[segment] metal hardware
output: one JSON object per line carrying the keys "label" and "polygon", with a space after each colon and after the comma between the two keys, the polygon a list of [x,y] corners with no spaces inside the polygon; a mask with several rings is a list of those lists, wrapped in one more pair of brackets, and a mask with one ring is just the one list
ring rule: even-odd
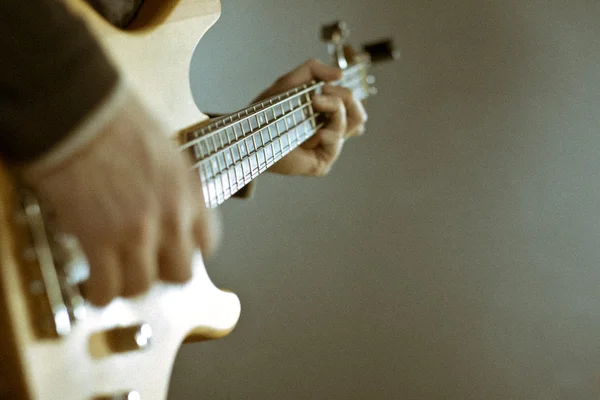
{"label": "metal hardware", "polygon": [[344,46],[348,37],[349,37],[350,31],[347,24],[343,21],[337,21],[331,24],[323,26],[321,32],[321,39],[328,44],[328,52],[332,57],[335,65],[342,69],[346,69],[349,65],[344,52]]}
{"label": "metal hardware", "polygon": [[135,391],[129,391],[121,393],[110,395],[103,395],[94,397],[90,400],[141,400],[141,396],[140,396],[139,392]]}
{"label": "metal hardware", "polygon": [[396,50],[393,41],[389,39],[379,41],[370,43],[364,45],[363,49],[365,53],[369,54],[372,62],[376,63],[395,60],[399,59],[401,55],[399,50]]}
{"label": "metal hardware", "polygon": [[[77,285],[87,278],[88,272],[87,262],[81,257],[82,253],[75,251],[76,241],[71,238],[68,246],[65,236],[55,232],[55,225],[47,208],[43,206],[33,192],[23,189],[20,193],[20,202],[21,208],[15,214],[16,227],[27,231],[25,243],[21,243],[21,251],[23,263],[23,273],[28,291],[31,313],[35,327],[39,336],[44,337],[59,337],[69,334],[75,321],[85,318],[85,304]],[[79,271],[76,275],[73,270]],[[72,267],[77,264],[77,268]]]}
{"label": "metal hardware", "polygon": [[152,330],[149,324],[145,323],[124,327],[119,327],[105,332],[106,342],[111,350],[116,353],[121,353],[142,350],[147,348],[150,346],[152,338]]}

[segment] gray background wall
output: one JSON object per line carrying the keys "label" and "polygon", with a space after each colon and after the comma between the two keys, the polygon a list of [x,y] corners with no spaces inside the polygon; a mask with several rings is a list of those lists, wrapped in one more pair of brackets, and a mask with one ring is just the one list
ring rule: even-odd
{"label": "gray background wall", "polygon": [[370,115],[366,137],[347,142],[344,154],[329,177],[322,179],[260,177],[258,195],[250,202],[229,201],[222,209],[225,231],[221,252],[207,263],[213,281],[238,293],[243,303],[242,317],[234,333],[222,341],[184,346],[175,366],[170,397],[174,399],[600,399],[600,391],[600,81],[600,4],[595,0],[546,1],[404,0],[333,1],[225,0],[221,20],[202,41],[192,64],[192,83],[202,110],[233,111],[243,106],[278,75],[311,56],[327,57],[316,35],[321,24],[337,18],[346,19],[357,42],[392,35],[403,52],[403,61],[376,70],[380,95],[367,103]]}

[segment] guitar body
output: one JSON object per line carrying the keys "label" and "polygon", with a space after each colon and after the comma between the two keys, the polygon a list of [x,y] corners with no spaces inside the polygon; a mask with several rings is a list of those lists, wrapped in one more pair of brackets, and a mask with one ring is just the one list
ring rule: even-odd
{"label": "guitar body", "polygon": [[[172,365],[179,347],[185,339],[214,339],[227,335],[234,327],[240,314],[240,304],[236,295],[217,289],[209,279],[200,254],[194,256],[193,277],[186,285],[158,283],[147,293],[134,299],[116,299],[106,307],[98,308],[85,305],[85,318],[73,324],[68,334],[51,337],[40,336],[35,324],[50,317],[31,306],[32,283],[23,271],[40,268],[41,261],[23,257],[24,251],[32,246],[30,229],[14,219],[18,203],[16,189],[3,168],[0,177],[0,399],[78,400],[110,397],[136,391],[142,400],[166,398]],[[201,37],[219,17],[220,5],[219,0],[146,0],[130,30],[122,31],[107,23],[93,10],[80,0],[67,0],[68,7],[87,21],[124,77],[135,89],[140,97],[162,118],[173,133],[207,119],[194,105],[189,85],[189,64],[194,48]],[[106,334],[115,328],[142,325],[151,327],[152,338],[149,346],[140,350],[115,351],[114,336]],[[125,399],[132,400],[136,398],[134,393]],[[127,334],[119,340],[127,342]]]}
{"label": "guitar body", "polygon": [[197,109],[190,90],[189,77],[190,61],[194,50],[200,39],[219,17],[221,8],[219,0],[145,0],[138,14],[127,30],[121,30],[113,26],[101,17],[82,0],[63,0],[73,11],[84,19],[96,34],[126,81],[133,86],[142,101],[147,102],[166,124],[170,132],[176,133],[208,118]]}

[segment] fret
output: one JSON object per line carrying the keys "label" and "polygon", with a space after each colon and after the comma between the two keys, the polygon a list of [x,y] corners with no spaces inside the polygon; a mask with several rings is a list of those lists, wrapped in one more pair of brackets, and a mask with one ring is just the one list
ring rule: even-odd
{"label": "fret", "polygon": [[252,179],[251,168],[248,158],[244,158],[242,161],[242,168],[245,180],[248,175],[250,178],[248,180],[249,183]]}
{"label": "fret", "polygon": [[[287,121],[285,117],[285,114],[282,115],[282,121],[279,121],[282,123],[283,127],[283,131],[288,143],[288,152],[291,151],[292,147],[292,143],[290,139],[289,129],[287,123]],[[283,107],[281,107],[282,113],[283,113]]]}
{"label": "fret", "polygon": [[[282,132],[279,125],[279,120],[278,122],[276,117],[275,119],[274,124],[276,130],[277,142],[281,150],[280,153],[282,156],[284,153],[284,151],[282,146],[281,143]],[[273,111],[273,112],[275,116],[275,111]]]}
{"label": "fret", "polygon": [[265,121],[265,119],[264,112],[260,112],[262,113],[257,114],[257,118],[259,125],[260,126],[262,127],[267,121]]}
{"label": "fret", "polygon": [[249,159],[251,174],[252,174],[252,178],[254,178],[254,173],[256,170],[256,174],[258,177],[258,170],[257,159],[254,157],[250,157]]}
{"label": "fret", "polygon": [[313,128],[316,128],[316,125],[314,119],[314,114],[315,116],[314,110],[312,106],[312,102],[308,93],[306,94],[305,95],[306,101],[308,106],[307,111],[308,109],[308,119],[309,117],[312,122],[313,120]]}
{"label": "fret", "polygon": [[222,145],[222,147],[229,144],[229,140],[228,138],[226,129],[219,133],[220,140]]}
{"label": "fret", "polygon": [[198,162],[197,161],[202,159],[203,157],[203,155],[201,153],[200,146],[197,144],[190,149],[192,149],[193,157],[194,162]]}
{"label": "fret", "polygon": [[221,197],[223,193],[223,189],[221,180],[218,176],[214,176],[216,177],[211,181],[214,183],[215,193],[215,197],[217,201],[218,203]]}
{"label": "fret", "polygon": [[227,174],[229,179],[229,187],[233,194],[234,185],[236,182],[234,178],[233,177],[233,172],[231,168],[233,164],[233,160],[231,155],[230,148],[227,148],[223,150],[223,157],[225,161],[226,169]]}
{"label": "fret", "polygon": [[230,148],[231,156],[234,163],[234,164],[238,162],[240,160],[239,147],[239,143],[234,143]]}
{"label": "fret", "polygon": [[255,146],[257,149],[261,147],[263,144],[262,140],[261,131],[259,130],[253,134],[253,138]]}
{"label": "fret", "polygon": [[252,136],[249,136],[249,137],[245,139],[246,147],[248,150],[248,156],[250,156],[255,150],[255,148]]}
{"label": "fret", "polygon": [[283,149],[281,145],[280,138],[278,135],[272,142],[274,146],[275,150],[276,149],[274,153],[276,158],[280,160],[283,154]]}
{"label": "fret", "polygon": [[218,144],[217,143],[214,135],[211,135],[210,138],[211,138],[211,142],[213,146],[214,151],[211,152],[211,154],[214,153],[216,153],[218,148]]}
{"label": "fret", "polygon": [[252,129],[252,128],[248,119],[244,119],[246,120],[242,121],[242,126],[244,134],[244,136],[245,136],[250,133],[251,133]]}
{"label": "fret", "polygon": [[247,148],[245,140],[242,139],[239,144],[240,148],[240,155],[242,159],[247,157],[248,153],[248,148]]}
{"label": "fret", "polygon": [[238,182],[242,181],[241,182],[241,186],[245,185],[247,183],[245,179],[242,162],[241,161],[238,163],[236,163],[235,168],[235,173],[238,178]]}
{"label": "fret", "polygon": [[265,157],[264,149],[262,148],[260,148],[257,152],[257,159],[259,166],[259,172],[264,172],[267,168],[267,163]]}
{"label": "fret", "polygon": [[235,168],[228,168],[228,173],[230,185],[230,195],[232,195],[239,190],[238,183],[236,179],[235,170]]}
{"label": "fret", "polygon": [[[295,125],[300,126],[300,125],[304,127],[305,125],[306,119],[305,119],[301,109],[300,110],[296,110],[292,113],[292,117],[294,121]],[[306,130],[303,128],[302,132],[300,134],[302,140],[306,140],[308,137],[308,135],[306,135]]]}
{"label": "fret", "polygon": [[237,170],[236,166],[237,167],[235,159],[233,153],[233,147],[229,147],[229,156],[231,160],[231,163],[234,177],[236,185],[235,188],[236,191],[240,189],[239,184],[240,186]]}
{"label": "fret", "polygon": [[234,143],[236,139],[235,135],[233,131],[233,127],[232,129],[231,127],[226,129],[226,132],[228,143]]}
{"label": "fret", "polygon": [[287,100],[281,103],[281,106],[282,112],[284,115],[288,113],[290,111],[290,107],[289,100],[288,98]]}
{"label": "fret", "polygon": [[298,128],[298,123],[296,119],[295,112],[295,111],[292,107],[291,118],[293,123],[296,139],[297,143],[301,143],[299,142],[301,141],[298,134],[297,126]]}
{"label": "fret", "polygon": [[258,130],[258,122],[254,120],[256,119],[250,118],[248,119],[248,123],[250,127],[250,132],[254,132],[257,128]]}
{"label": "fret", "polygon": [[216,192],[213,181],[208,179],[205,183],[206,188],[206,192],[205,193],[207,194],[205,199],[208,203],[209,208],[210,207],[217,203]]}
{"label": "fret", "polygon": [[270,142],[264,147],[266,163],[269,165],[273,165],[271,164],[275,162],[273,151],[273,146],[272,142]]}
{"label": "fret", "polygon": [[273,140],[273,136],[271,132],[271,126],[269,125],[268,124],[267,129],[269,139],[269,143],[271,151],[271,156],[273,159],[273,164],[275,161],[275,154]]}
{"label": "fret", "polygon": [[210,203],[211,199],[209,190],[207,182],[208,180],[206,173],[205,167],[204,165],[200,165],[199,169],[198,167],[198,172],[203,192],[203,195],[204,199]]}
{"label": "fret", "polygon": [[287,115],[288,125],[292,126],[291,130],[291,134],[293,134],[294,141],[296,147],[301,143],[301,139],[298,134],[297,125],[294,121],[294,116],[292,112],[291,115]]}
{"label": "fret", "polygon": [[208,148],[208,143],[205,137],[204,140],[202,140],[198,143],[200,147],[200,152],[201,150],[202,157],[206,157],[210,152]]}
{"label": "fret", "polygon": [[252,156],[256,159],[257,165],[256,171],[257,177],[260,173],[260,165],[258,162],[258,158],[257,154],[258,150],[258,147],[256,143],[255,136],[253,133],[250,138],[251,140],[252,146],[254,150]]}
{"label": "fret", "polygon": [[220,174],[220,178],[222,185],[222,192],[221,194],[223,198],[228,197],[227,194],[231,195],[231,188],[229,185],[229,178],[227,170],[225,168]]}
{"label": "fret", "polygon": [[[239,139],[238,134],[238,130],[235,128],[238,128],[238,125],[236,124],[234,124],[232,128],[235,139],[235,142],[238,142]],[[243,131],[240,135],[240,137],[243,136]]]}

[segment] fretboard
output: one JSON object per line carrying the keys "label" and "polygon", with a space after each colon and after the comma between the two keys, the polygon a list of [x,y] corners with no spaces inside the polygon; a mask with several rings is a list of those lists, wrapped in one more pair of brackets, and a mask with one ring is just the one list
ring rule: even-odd
{"label": "fretboard", "polygon": [[[324,82],[311,82],[255,104],[241,111],[219,118],[201,129],[187,133],[186,142],[179,149],[188,152],[193,162],[193,168],[197,169],[201,180],[206,207],[215,207],[219,205],[317,132],[324,124],[323,118],[312,107],[312,96],[321,90]],[[342,79],[334,84],[351,89],[357,98],[362,100],[368,97],[368,84],[366,84],[365,63],[359,63],[345,70]]]}

